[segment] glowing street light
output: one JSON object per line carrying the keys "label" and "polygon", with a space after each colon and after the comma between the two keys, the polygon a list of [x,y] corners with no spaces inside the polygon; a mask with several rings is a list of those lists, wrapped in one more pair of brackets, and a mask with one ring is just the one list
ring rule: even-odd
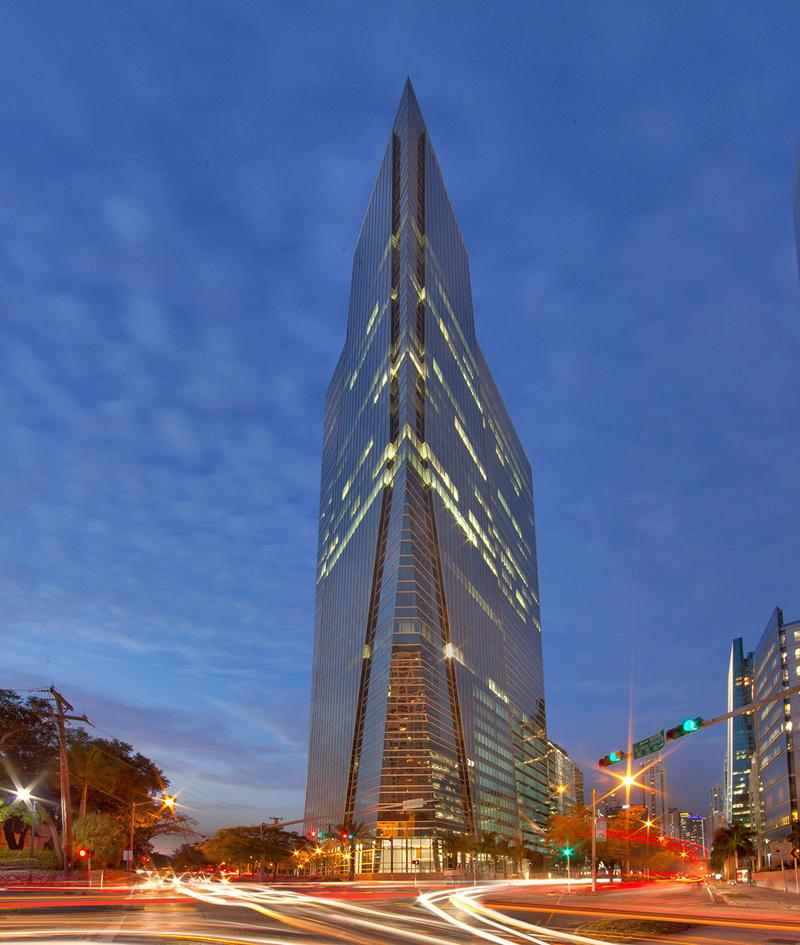
{"label": "glowing street light", "polygon": [[29,855],[29,882],[32,877],[35,837],[36,825],[37,803],[37,799],[28,788],[18,788],[16,791],[16,800],[27,804],[31,803],[31,812],[32,816],[30,848]]}
{"label": "glowing street light", "polygon": [[159,813],[165,809],[174,810],[177,801],[176,797],[170,796],[165,794],[160,798],[150,798],[141,802],[132,802],[131,807],[130,834],[130,841],[128,853],[129,857],[128,862],[128,876],[129,884],[131,879],[133,864],[134,824],[134,815],[135,807],[140,806],[148,805],[160,800],[162,805]]}

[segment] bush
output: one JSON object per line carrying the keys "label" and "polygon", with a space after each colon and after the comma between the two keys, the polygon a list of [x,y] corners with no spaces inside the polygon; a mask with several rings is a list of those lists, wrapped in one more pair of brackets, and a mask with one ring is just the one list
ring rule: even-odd
{"label": "bush", "polygon": [[[0,869],[27,869],[31,858],[29,851],[2,849],[0,853]],[[56,854],[51,850],[36,850],[33,854],[33,869],[59,869]]]}

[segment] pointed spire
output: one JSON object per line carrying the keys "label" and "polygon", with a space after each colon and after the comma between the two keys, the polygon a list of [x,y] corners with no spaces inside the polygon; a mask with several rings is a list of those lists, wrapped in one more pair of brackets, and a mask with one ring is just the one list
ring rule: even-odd
{"label": "pointed spire", "polygon": [[418,126],[421,130],[425,127],[420,108],[416,98],[410,77],[408,77],[404,86],[397,112],[394,124],[394,131],[399,134],[402,127],[406,126],[410,123]]}

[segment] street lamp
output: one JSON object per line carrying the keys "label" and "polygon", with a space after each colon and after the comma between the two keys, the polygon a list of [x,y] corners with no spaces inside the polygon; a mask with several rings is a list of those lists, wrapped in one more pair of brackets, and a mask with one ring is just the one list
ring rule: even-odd
{"label": "street lamp", "polygon": [[176,802],[176,798],[165,794],[162,798],[150,798],[141,802],[132,802],[131,806],[130,837],[128,867],[128,880],[130,884],[132,874],[133,858],[134,830],[134,815],[135,807],[151,804],[155,801],[161,800],[162,805],[161,810],[165,808],[174,809]]}
{"label": "street lamp", "polygon": [[16,796],[17,800],[26,803],[32,802],[31,810],[32,814],[31,835],[29,857],[29,883],[32,877],[35,837],[36,825],[37,803],[38,798],[32,795],[31,791],[25,788],[21,788],[16,791]]}

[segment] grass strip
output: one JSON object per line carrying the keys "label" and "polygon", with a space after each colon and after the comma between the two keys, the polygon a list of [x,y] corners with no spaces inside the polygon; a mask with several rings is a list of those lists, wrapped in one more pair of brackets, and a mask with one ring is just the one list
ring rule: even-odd
{"label": "grass strip", "polygon": [[616,943],[633,943],[698,928],[698,924],[681,921],[665,921],[641,919],[611,919],[590,922],[582,925],[576,930],[577,934],[584,934],[605,941]]}

